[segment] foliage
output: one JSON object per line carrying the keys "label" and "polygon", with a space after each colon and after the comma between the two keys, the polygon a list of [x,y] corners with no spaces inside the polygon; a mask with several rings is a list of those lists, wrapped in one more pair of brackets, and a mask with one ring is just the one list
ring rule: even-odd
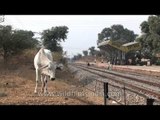
{"label": "foliage", "polygon": [[94,46],[91,47],[87,50],[90,50],[89,54],[92,56],[94,56],[96,51]]}
{"label": "foliage", "polygon": [[[98,34],[98,41],[97,41],[98,43],[103,41],[110,40],[111,44],[117,47],[116,48],[111,46],[107,45],[109,46],[105,47],[105,54],[103,54],[106,59],[111,61],[112,63],[117,61],[117,57],[120,56],[121,52],[117,49],[118,48],[123,44],[130,42],[133,42],[136,38],[137,35],[132,31],[127,29],[128,28],[124,28],[122,25],[116,24],[118,25],[113,25],[109,28],[105,28],[101,31],[102,32]],[[123,58],[118,58],[121,59]]]}
{"label": "foliage", "polygon": [[34,37],[33,39],[34,33],[32,31],[20,30],[14,30],[13,31],[12,26],[9,25],[5,26],[0,25],[0,55],[3,56],[5,62],[7,62],[8,57],[16,54],[26,49],[31,48],[35,48],[38,43],[38,42]]}
{"label": "foliage", "polygon": [[58,27],[53,27],[50,29],[44,30],[42,33],[42,37],[41,37],[43,45],[48,49],[49,49],[53,52],[54,51],[63,51],[63,49],[60,44],[61,41],[62,43],[62,39],[64,42],[66,38],[67,40],[68,27],[64,26],[60,26]]}
{"label": "foliage", "polygon": [[78,54],[73,56],[73,60],[80,60],[78,59],[82,58],[82,56],[79,52]]}
{"label": "foliage", "polygon": [[88,51],[86,50],[83,51],[84,56],[88,56]]}
{"label": "foliage", "polygon": [[152,59],[154,61],[155,61],[154,58],[155,60],[155,55],[160,52],[160,18],[159,16],[151,15],[153,16],[149,16],[148,21],[146,21],[142,22],[140,26],[141,26],[141,30],[143,34],[135,40],[139,42],[140,42],[142,47],[141,50],[141,56],[145,57],[143,58]]}
{"label": "foliage", "polygon": [[121,25],[112,25],[111,28],[105,28],[101,31],[102,32],[98,34],[98,39],[99,41],[103,41],[104,37],[106,41],[107,40],[111,39],[109,40],[114,41],[120,40],[118,41],[124,43],[134,41],[137,35],[136,34],[135,35],[133,31],[129,30],[126,28],[125,28]]}

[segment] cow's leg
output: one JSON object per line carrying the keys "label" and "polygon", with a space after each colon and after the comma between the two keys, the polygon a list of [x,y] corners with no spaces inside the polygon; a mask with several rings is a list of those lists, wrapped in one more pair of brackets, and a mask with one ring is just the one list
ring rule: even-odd
{"label": "cow's leg", "polygon": [[44,75],[41,75],[41,80],[42,84],[41,88],[41,92],[44,92],[44,84],[45,86],[44,79]]}
{"label": "cow's leg", "polygon": [[44,82],[45,88],[44,89],[44,93],[48,93],[47,87],[48,77],[49,76],[45,76]]}
{"label": "cow's leg", "polygon": [[36,69],[36,84],[35,88],[34,93],[37,93],[37,90],[39,78],[39,71],[40,70]]}

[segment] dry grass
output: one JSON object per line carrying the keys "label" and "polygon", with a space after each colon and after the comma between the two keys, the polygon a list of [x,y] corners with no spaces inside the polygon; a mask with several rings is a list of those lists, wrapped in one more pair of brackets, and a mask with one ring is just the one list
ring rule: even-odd
{"label": "dry grass", "polygon": [[39,89],[38,87],[39,94],[34,94],[35,80],[35,71],[26,66],[24,66],[15,70],[6,70],[2,72],[0,71],[1,72],[0,77],[0,105],[11,105],[9,104],[16,105],[86,105],[99,104],[103,104],[103,101],[98,98],[93,96],[82,95],[76,94],[78,93],[82,94],[86,93],[89,94],[93,94],[89,91],[86,91],[79,83],[70,72],[66,69],[63,71],[57,71],[56,76],[56,80],[54,81],[49,81],[48,84],[48,89],[49,93],[48,95],[42,94],[40,92],[41,82],[39,85]]}
{"label": "dry grass", "polygon": [[[67,91],[71,88],[69,84],[65,83],[62,79],[58,78],[57,79],[56,81],[49,81],[48,84],[48,89],[51,94],[48,96],[43,95],[45,94],[40,95],[32,93],[34,92],[35,82],[35,71],[31,69],[27,68],[27,66],[23,66],[17,70],[10,70],[0,71],[1,72],[0,77],[0,104],[11,104],[22,105],[26,104],[37,105],[49,104],[58,105],[73,105],[80,104],[78,105],[87,104],[77,99],[74,99],[68,96],[60,96],[56,95],[52,96],[52,93],[63,93]],[[40,86],[42,85],[39,85],[39,93],[40,91]]]}
{"label": "dry grass", "polygon": [[[63,71],[57,71],[56,74],[56,80],[54,81],[48,81],[48,88],[49,94],[45,95],[40,93],[41,82],[38,87],[39,94],[34,94],[35,82],[35,71],[33,68],[33,58],[37,51],[35,50],[27,50],[29,51],[25,51],[20,55],[18,55],[13,57],[9,60],[8,65],[4,65],[2,59],[0,59],[0,105],[11,105],[9,104],[16,105],[83,105],[98,104],[100,103],[95,101],[95,98],[87,96],[77,96],[75,93],[82,93],[86,91],[80,86],[81,86],[78,81],[70,72],[66,67]],[[57,60],[61,57],[57,58],[59,57],[56,58]],[[74,92],[74,94],[70,94],[73,93]],[[57,55],[58,57],[58,52]]]}

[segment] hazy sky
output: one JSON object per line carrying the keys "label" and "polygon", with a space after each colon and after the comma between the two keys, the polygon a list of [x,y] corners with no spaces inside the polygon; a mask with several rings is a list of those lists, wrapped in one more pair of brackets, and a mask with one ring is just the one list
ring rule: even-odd
{"label": "hazy sky", "polygon": [[76,54],[78,53],[82,53],[82,50],[88,50],[89,47],[93,46],[97,47],[96,42],[98,38],[98,32],[99,34],[102,30],[102,29],[106,27],[110,27],[114,24],[120,24],[124,26],[124,28],[126,28],[135,32],[133,33],[139,34],[141,33],[140,28],[140,24],[145,20],[147,20],[149,15],[5,15],[5,21],[2,23],[0,23],[2,25],[12,25],[14,29],[17,29],[30,30],[34,32],[41,32],[46,29],[50,29],[52,27],[57,26],[61,26],[65,25],[69,28],[69,32],[67,36],[67,39],[62,44],[63,47],[66,52],[67,50],[68,55],[71,57]]}

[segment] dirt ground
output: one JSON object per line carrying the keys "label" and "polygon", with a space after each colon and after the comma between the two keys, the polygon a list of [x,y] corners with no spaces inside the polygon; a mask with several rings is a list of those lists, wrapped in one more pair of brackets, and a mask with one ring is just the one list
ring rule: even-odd
{"label": "dirt ground", "polygon": [[0,69],[0,105],[88,105],[99,104],[103,104],[103,98],[101,97],[97,97],[90,95],[84,93],[92,93],[82,88],[78,82],[78,80],[67,70],[69,69],[65,69],[62,71],[57,71],[56,76],[56,80],[54,81],[48,81],[48,89],[49,93],[47,94],[40,93],[41,83],[40,81],[38,88],[38,94],[34,94],[35,82],[35,71],[32,66],[28,65],[19,65],[21,66],[15,65],[11,65],[13,66],[8,69],[1,66]]}

